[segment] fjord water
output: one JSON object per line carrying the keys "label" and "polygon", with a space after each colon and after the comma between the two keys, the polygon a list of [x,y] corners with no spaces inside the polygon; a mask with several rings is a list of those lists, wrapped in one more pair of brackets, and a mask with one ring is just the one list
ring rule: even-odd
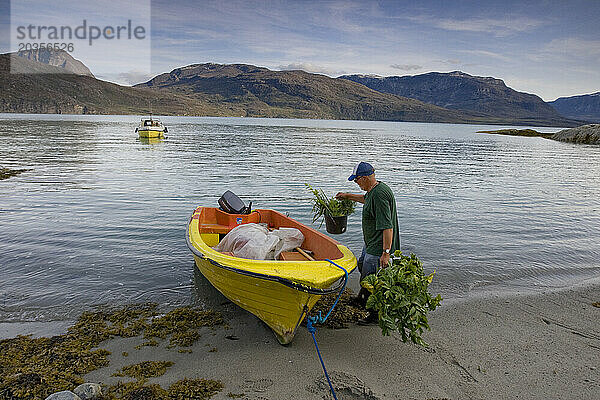
{"label": "fjord water", "polygon": [[[169,307],[196,302],[199,290],[192,256],[186,246],[185,229],[189,216],[197,205],[216,206],[218,197],[229,188],[255,207],[279,209],[305,224],[311,224],[310,194],[303,184],[308,183],[332,195],[339,191],[359,192],[359,187],[346,179],[357,161],[368,160],[377,168],[377,178],[387,183],[396,194],[403,252],[418,254],[427,272],[437,271],[432,290],[450,300],[481,294],[555,289],[598,278],[600,267],[600,147],[566,144],[544,139],[477,134],[477,130],[501,127],[441,124],[351,121],[171,117],[161,118],[169,128],[168,139],[154,142],[141,141],[134,132],[138,116],[3,115],[2,119],[0,161],[2,167],[32,169],[22,174],[0,182],[0,322],[70,320],[93,305],[153,301]],[[360,210],[349,218],[348,232],[335,238],[358,254],[362,244]],[[356,275],[352,274],[354,288],[358,287]],[[546,133],[558,128],[541,128]]]}

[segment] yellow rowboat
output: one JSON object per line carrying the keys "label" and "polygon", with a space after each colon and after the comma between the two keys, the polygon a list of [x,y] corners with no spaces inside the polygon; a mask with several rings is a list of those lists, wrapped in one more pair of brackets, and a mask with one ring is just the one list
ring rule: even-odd
{"label": "yellow rowboat", "polygon": [[139,134],[140,138],[164,138],[164,133],[167,133],[168,131],[167,127],[162,124],[160,120],[151,118],[147,119],[142,119],[139,126],[136,128],[136,132]]}
{"label": "yellow rowboat", "polygon": [[[356,268],[357,260],[350,250],[329,237],[274,210],[258,209],[248,214],[229,214],[217,208],[211,207],[198,207],[193,213],[189,221],[186,237],[188,246],[193,253],[196,266],[212,285],[234,303],[255,315],[267,324],[273,331],[281,344],[287,344],[291,342],[299,325],[322,295],[338,292],[344,284],[345,273],[327,260],[332,261],[350,272]],[[288,227],[300,229],[305,239],[298,251],[282,253],[280,260],[252,260],[235,257],[230,253],[222,253],[213,249],[226,234],[237,225],[247,223],[266,223],[270,229]]]}

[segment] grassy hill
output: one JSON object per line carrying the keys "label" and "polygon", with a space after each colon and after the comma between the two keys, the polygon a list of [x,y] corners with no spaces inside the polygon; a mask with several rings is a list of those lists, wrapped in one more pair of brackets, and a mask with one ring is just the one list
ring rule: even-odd
{"label": "grassy hill", "polygon": [[178,93],[193,98],[200,99],[218,107],[225,105],[243,109],[245,116],[370,120],[441,122],[467,122],[473,119],[463,113],[438,107],[415,100],[378,92],[356,83],[300,71],[272,71],[268,69],[244,64],[223,65],[217,64],[196,64],[173,70],[169,73],[162,74],[145,83],[135,86],[139,88],[149,88],[158,92]]}

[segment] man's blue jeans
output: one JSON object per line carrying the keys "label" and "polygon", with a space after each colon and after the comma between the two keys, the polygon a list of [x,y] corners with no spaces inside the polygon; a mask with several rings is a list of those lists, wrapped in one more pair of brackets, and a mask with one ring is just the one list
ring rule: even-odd
{"label": "man's blue jeans", "polygon": [[361,256],[358,260],[358,268],[361,274],[360,278],[361,282],[365,277],[369,275],[377,272],[379,268],[379,263],[380,257],[372,255],[366,253],[365,248],[363,247]]}

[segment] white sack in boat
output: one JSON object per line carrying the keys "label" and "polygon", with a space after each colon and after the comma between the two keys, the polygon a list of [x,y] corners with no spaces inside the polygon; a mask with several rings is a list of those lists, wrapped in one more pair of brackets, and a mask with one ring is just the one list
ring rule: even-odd
{"label": "white sack in boat", "polygon": [[276,259],[282,251],[289,251],[301,245],[304,240],[303,234],[297,228],[283,228],[270,232],[266,226],[262,224],[248,223],[233,228],[220,242],[214,249],[220,252],[231,252],[235,257],[260,260],[269,259]]}
{"label": "white sack in boat", "polygon": [[304,237],[301,231],[295,228],[289,228],[283,227],[273,231],[270,233],[277,236],[281,239],[277,244],[274,250],[274,254],[273,259],[278,259],[281,252],[294,250],[296,248],[301,246],[304,241]]}

